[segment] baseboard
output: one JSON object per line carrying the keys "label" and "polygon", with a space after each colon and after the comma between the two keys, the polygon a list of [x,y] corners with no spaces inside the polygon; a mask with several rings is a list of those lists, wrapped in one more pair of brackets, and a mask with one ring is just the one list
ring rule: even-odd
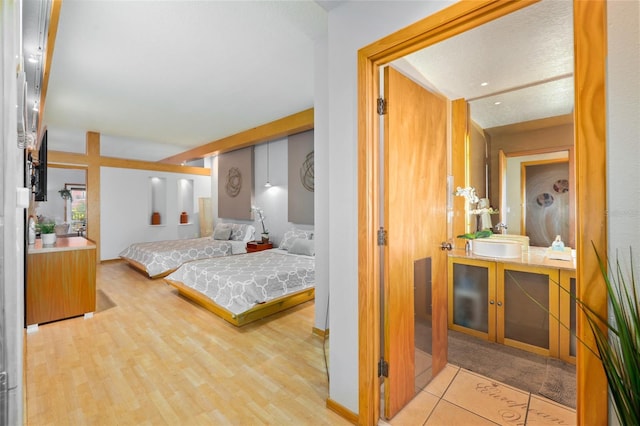
{"label": "baseboard", "polygon": [[329,398],[327,398],[326,403],[326,407],[332,411],[336,413],[351,423],[357,425],[359,421],[359,416],[348,409]]}
{"label": "baseboard", "polygon": [[329,329],[327,329],[323,330],[315,327],[312,328],[312,333],[317,336],[324,338],[328,337],[329,333]]}

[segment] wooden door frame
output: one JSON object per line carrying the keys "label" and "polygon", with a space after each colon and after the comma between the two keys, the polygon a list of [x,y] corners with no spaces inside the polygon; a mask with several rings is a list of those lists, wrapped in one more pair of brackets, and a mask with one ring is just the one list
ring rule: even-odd
{"label": "wooden door frame", "polygon": [[[365,47],[358,51],[358,265],[359,425],[376,425],[380,411],[380,394],[377,366],[379,358],[379,260],[376,234],[379,226],[379,191],[378,118],[376,114],[376,101],[379,91],[378,71],[379,67],[401,57],[530,5],[537,1],[482,0],[478,1],[461,1]],[[583,1],[574,0],[574,85],[581,90],[575,90],[575,117],[574,124],[576,181],[576,232],[578,296],[594,310],[606,318],[606,293],[593,246],[598,253],[607,254],[606,185],[606,120],[605,97],[606,39],[606,0]],[[580,344],[577,359],[577,423],[606,424],[608,419],[607,381],[598,359]],[[578,313],[578,338],[589,344],[594,343],[583,313]]]}

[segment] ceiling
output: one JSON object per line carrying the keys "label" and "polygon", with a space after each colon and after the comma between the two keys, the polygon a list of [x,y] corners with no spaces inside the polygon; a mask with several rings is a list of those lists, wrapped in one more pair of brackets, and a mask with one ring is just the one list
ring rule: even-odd
{"label": "ceiling", "polygon": [[[185,1],[63,0],[48,86],[43,122],[49,127],[96,131],[108,135],[174,145],[186,150],[257,126],[312,107],[314,102],[315,43],[327,35],[327,12],[344,1]],[[471,100],[473,119],[485,128],[544,117],[571,113],[573,109],[573,59],[571,2],[547,0],[438,44],[396,62],[396,66],[451,99],[464,98]],[[39,1],[24,1],[24,52],[31,106],[39,92],[37,63],[30,65],[26,59],[44,45],[42,16],[46,16]]]}
{"label": "ceiling", "polygon": [[[110,135],[177,145],[188,149],[313,107],[314,91],[314,43],[326,35],[327,11],[315,1],[179,1],[63,0],[61,8],[43,118],[44,125],[66,129],[91,130]],[[33,20],[36,2],[25,1],[24,21]],[[32,36],[25,23],[25,58],[37,44],[26,41]]]}
{"label": "ceiling", "polygon": [[395,65],[427,86],[453,100],[463,98],[470,102],[472,119],[484,130],[512,124],[569,114],[573,112],[574,99],[572,2],[560,0],[545,0],[402,58]]}

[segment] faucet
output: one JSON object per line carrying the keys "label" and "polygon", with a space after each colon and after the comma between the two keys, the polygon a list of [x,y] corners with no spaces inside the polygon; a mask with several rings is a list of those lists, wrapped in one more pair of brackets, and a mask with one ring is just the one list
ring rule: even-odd
{"label": "faucet", "polygon": [[494,226],[494,233],[497,233],[506,234],[507,226],[505,223],[500,222]]}

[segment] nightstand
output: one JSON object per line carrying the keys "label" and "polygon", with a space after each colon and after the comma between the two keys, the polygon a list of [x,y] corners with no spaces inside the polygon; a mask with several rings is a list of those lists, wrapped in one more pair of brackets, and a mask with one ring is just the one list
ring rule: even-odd
{"label": "nightstand", "polygon": [[251,241],[247,243],[246,249],[248,253],[249,253],[261,251],[273,248],[273,244],[269,242],[253,241]]}

